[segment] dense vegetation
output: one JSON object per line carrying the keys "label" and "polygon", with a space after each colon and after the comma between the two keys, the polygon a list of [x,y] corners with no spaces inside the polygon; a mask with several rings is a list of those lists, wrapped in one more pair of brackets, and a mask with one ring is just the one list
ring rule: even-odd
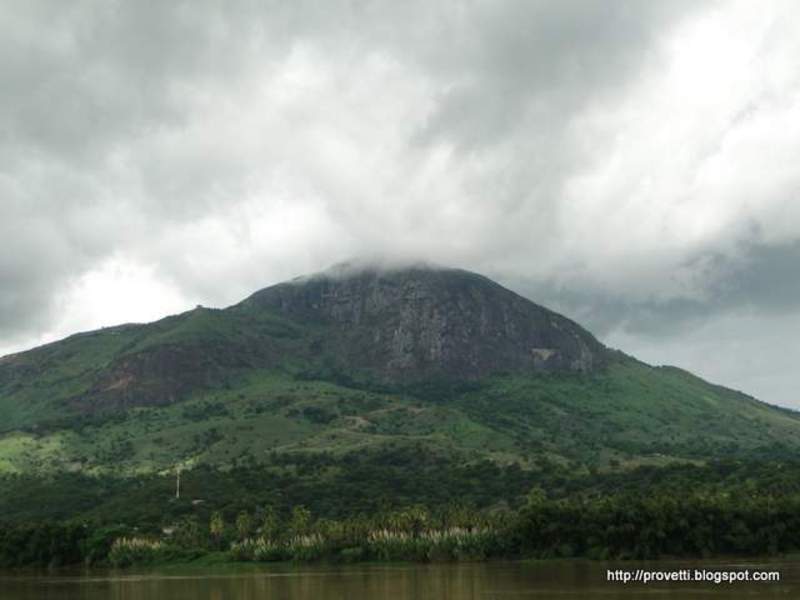
{"label": "dense vegetation", "polygon": [[[531,556],[537,557],[654,558],[667,556],[760,555],[800,551],[800,465],[794,462],[764,463],[721,462],[708,466],[643,467],[624,476],[599,474],[568,478],[562,472],[535,482],[497,467],[459,473],[396,495],[391,493],[397,483],[375,464],[373,472],[354,471],[352,483],[328,492],[319,484],[284,489],[264,476],[263,470],[238,469],[227,474],[203,469],[184,474],[186,490],[202,481],[210,493],[202,501],[171,498],[173,481],[166,477],[142,479],[100,477],[93,482],[75,475],[15,488],[32,490],[40,506],[50,504],[53,512],[43,518],[31,498],[15,498],[8,484],[20,484],[19,480],[2,481],[0,503],[4,522],[0,527],[0,566],[109,562],[116,565],[173,560],[189,560],[215,551],[237,560],[447,560]],[[510,494],[502,492],[502,485],[512,485]]]}
{"label": "dense vegetation", "polygon": [[[732,482],[750,469],[743,466],[726,485],[728,491],[715,491],[699,482],[695,493],[677,494],[667,486],[644,493],[626,491],[608,494],[589,491],[561,498],[548,497],[540,487],[534,487],[515,510],[503,505],[481,510],[467,504],[449,504],[432,509],[419,504],[405,508],[384,508],[373,513],[327,518],[298,505],[291,508],[268,505],[238,511],[231,502],[222,510],[208,508],[174,519],[136,525],[72,520],[65,523],[5,523],[0,526],[0,566],[55,565],[82,562],[93,564],[104,563],[121,566],[179,560],[191,560],[210,553],[222,553],[230,560],[264,561],[455,560],[478,560],[495,557],[586,557],[600,559],[644,559],[730,555],[770,555],[800,551],[800,493],[796,474],[766,492],[754,492],[752,479],[747,477],[738,484]],[[688,476],[709,476],[708,472],[682,473],[672,484]]]}
{"label": "dense vegetation", "polygon": [[253,370],[230,381],[227,387],[195,393],[182,401],[163,406],[134,407],[49,418],[17,430],[0,432],[0,472],[44,475],[67,472],[91,474],[153,474],[183,466],[204,464],[218,468],[275,462],[275,456],[328,455],[339,457],[352,453],[426,449],[425,452],[473,463],[485,460],[535,469],[551,464],[604,471],[726,457],[767,457],[794,452],[800,447],[800,420],[795,413],[774,408],[731,391],[718,389],[679,370],[657,369],[624,359],[595,375],[500,376],[470,383],[436,382],[400,387],[370,385],[312,379],[325,376],[338,381],[336,373],[284,373]]}

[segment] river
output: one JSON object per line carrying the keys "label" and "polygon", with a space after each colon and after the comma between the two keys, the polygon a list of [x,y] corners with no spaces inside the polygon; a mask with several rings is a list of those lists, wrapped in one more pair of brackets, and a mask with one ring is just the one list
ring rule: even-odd
{"label": "river", "polygon": [[[289,565],[237,565],[214,567],[172,567],[118,571],[104,570],[28,572],[0,572],[0,599],[5,600],[239,600],[264,599],[287,600],[394,600],[551,599],[632,599],[720,598],[739,599],[800,597],[800,561],[700,561],[636,563],[610,563],[583,561],[536,561],[412,565],[355,565],[330,567]],[[643,574],[693,573],[699,568],[712,576],[729,572],[778,572],[780,582],[750,583],[677,582],[673,583],[628,583],[608,581],[609,574],[621,569],[633,577],[638,569]]]}

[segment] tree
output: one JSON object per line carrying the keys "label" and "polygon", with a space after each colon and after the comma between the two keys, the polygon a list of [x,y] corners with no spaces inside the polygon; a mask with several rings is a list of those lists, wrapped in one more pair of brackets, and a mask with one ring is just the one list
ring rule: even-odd
{"label": "tree", "polygon": [[174,539],[180,546],[188,548],[196,548],[204,544],[202,529],[196,518],[194,516],[185,518],[178,523],[174,533]]}
{"label": "tree", "polygon": [[289,527],[291,531],[292,535],[298,536],[308,534],[311,521],[311,514],[309,510],[302,506],[298,506],[293,508]]}
{"label": "tree", "polygon": [[216,511],[211,514],[209,529],[212,539],[217,547],[220,546],[225,530],[225,524],[223,516],[220,511]]}
{"label": "tree", "polygon": [[274,540],[279,535],[279,523],[278,516],[275,510],[272,506],[266,506],[264,509],[264,513],[262,518],[261,533],[264,537]]}
{"label": "tree", "polygon": [[252,525],[252,520],[248,512],[242,511],[237,516],[235,524],[238,537],[241,540],[245,539],[250,536]]}

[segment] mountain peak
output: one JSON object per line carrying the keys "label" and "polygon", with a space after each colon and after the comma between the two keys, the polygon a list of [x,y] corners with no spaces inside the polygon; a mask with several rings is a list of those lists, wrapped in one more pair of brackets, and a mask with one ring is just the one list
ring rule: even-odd
{"label": "mountain peak", "polygon": [[590,372],[605,363],[606,350],[594,337],[574,322],[520,296],[485,277],[469,271],[424,263],[377,263],[373,261],[348,261],[311,276],[299,278],[261,290],[242,303],[241,308],[274,310],[293,320],[318,323],[329,328],[325,336],[331,360],[346,370],[362,370],[382,380],[419,380],[434,377],[477,379],[496,372]]}

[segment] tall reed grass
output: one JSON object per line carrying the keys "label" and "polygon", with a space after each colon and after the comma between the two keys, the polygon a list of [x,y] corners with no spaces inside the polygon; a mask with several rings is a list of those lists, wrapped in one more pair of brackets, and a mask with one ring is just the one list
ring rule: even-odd
{"label": "tall reed grass", "polygon": [[261,537],[251,538],[231,544],[231,554],[234,559],[245,561],[272,561],[279,560],[310,561],[322,559],[340,560],[433,561],[468,560],[482,560],[495,553],[501,546],[500,533],[488,528],[473,528],[452,527],[445,529],[428,529],[417,532],[396,530],[388,528],[366,531],[359,536],[350,536],[320,533],[292,537],[282,541]]}
{"label": "tall reed grass", "polygon": [[161,541],[149,538],[135,537],[122,537],[116,539],[113,543],[109,552],[108,559],[111,564],[118,567],[155,562],[161,558],[167,546]]}

